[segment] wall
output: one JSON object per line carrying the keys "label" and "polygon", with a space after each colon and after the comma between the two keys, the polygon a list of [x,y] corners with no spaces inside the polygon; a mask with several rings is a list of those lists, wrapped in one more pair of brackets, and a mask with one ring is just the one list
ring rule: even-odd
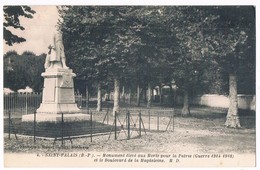
{"label": "wall", "polygon": [[[193,97],[190,102],[192,104],[199,105],[203,105],[211,107],[229,108],[229,100],[228,96],[213,94],[205,94],[205,95]],[[239,94],[238,97],[238,105],[239,109],[252,110],[256,111],[255,110],[255,102],[256,100],[255,95],[245,95]],[[182,97],[180,96],[179,95],[176,99],[177,104],[182,104]]]}

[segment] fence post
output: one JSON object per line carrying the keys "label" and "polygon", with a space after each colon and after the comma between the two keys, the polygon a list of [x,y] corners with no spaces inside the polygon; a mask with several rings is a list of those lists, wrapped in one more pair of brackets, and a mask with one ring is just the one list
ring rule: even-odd
{"label": "fence post", "polygon": [[107,110],[107,124],[109,124],[109,112]]}
{"label": "fence post", "polygon": [[36,110],[34,113],[34,122],[33,126],[34,138],[34,144],[36,141]]}
{"label": "fence post", "polygon": [[159,131],[159,111],[157,111],[157,131]]}
{"label": "fence post", "polygon": [[141,137],[141,125],[142,121],[140,120],[142,120],[141,117],[141,109],[139,112],[139,137]]}
{"label": "fence post", "polygon": [[127,115],[127,128],[128,134],[127,139],[129,140],[131,138],[130,134],[131,136],[130,131],[130,113],[128,110]]}
{"label": "fence post", "polygon": [[81,93],[80,98],[80,104],[81,104],[80,108],[84,107],[83,106],[83,102],[82,98],[83,100],[83,95]]}
{"label": "fence post", "polygon": [[28,113],[28,93],[26,92],[25,106],[25,112],[27,116]]}
{"label": "fence post", "polygon": [[174,110],[173,108],[172,121],[172,125],[173,123],[172,127],[173,125],[173,132],[174,130]]}
{"label": "fence post", "polygon": [[9,109],[8,114],[8,138],[10,141],[11,133],[11,113]]}
{"label": "fence post", "polygon": [[[128,111],[129,113],[128,109],[126,112],[125,119],[125,127],[127,131],[128,128]],[[128,140],[128,136],[127,134],[127,138]],[[122,125],[121,124],[121,126],[122,126]]]}
{"label": "fence post", "polygon": [[86,87],[86,102],[87,114],[89,114],[89,89],[87,85]]}
{"label": "fence post", "polygon": [[91,141],[92,143],[92,132],[93,134],[92,129],[93,128],[92,125],[93,127],[92,120],[93,122],[92,115],[92,110],[90,113],[90,124],[91,128],[90,126],[90,131],[91,135],[90,133],[91,137],[90,135]]}
{"label": "fence post", "polygon": [[115,111],[114,115],[115,113],[114,117],[115,127],[115,137],[114,135],[116,141],[117,138],[117,133],[116,135],[117,131],[117,119],[116,121],[117,116],[117,112]]}
{"label": "fence post", "polygon": [[106,101],[107,107],[107,124],[109,124],[109,108],[108,101]]}
{"label": "fence post", "polygon": [[62,111],[61,124],[61,129],[62,127],[61,131],[62,130],[61,134],[61,138],[62,146],[62,148],[64,144],[63,137],[64,133],[63,135],[64,131],[63,133],[64,129],[63,130],[64,126],[64,116],[63,118],[64,115]]}
{"label": "fence post", "polygon": [[148,118],[149,123],[148,121],[149,128],[149,132],[150,130],[150,119],[151,117],[150,112],[150,108],[148,111],[149,119]]}

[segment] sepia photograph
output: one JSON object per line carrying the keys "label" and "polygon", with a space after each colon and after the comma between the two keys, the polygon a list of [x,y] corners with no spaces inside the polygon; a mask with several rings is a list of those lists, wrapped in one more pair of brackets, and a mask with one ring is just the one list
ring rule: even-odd
{"label": "sepia photograph", "polygon": [[205,167],[213,167],[217,168],[238,167],[254,168],[257,164],[256,157],[256,86],[256,5],[104,5],[6,5],[2,6],[3,28],[3,99],[2,117],[3,127],[3,150],[4,168],[24,168],[31,167],[56,168],[83,167],[87,168],[126,167],[136,168],[149,167],[188,168]]}

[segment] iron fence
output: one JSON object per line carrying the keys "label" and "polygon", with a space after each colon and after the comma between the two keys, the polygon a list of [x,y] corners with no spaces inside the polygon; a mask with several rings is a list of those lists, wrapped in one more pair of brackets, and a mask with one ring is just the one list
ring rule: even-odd
{"label": "iron fence", "polygon": [[122,109],[118,112],[113,113],[109,108],[107,108],[100,112],[93,109],[88,110],[82,110],[82,112],[87,118],[87,120],[81,121],[67,121],[66,117],[66,113],[59,114],[60,118],[57,122],[37,122],[37,114],[35,111],[34,114],[33,121],[29,122],[23,122],[21,117],[13,116],[11,111],[8,112],[8,116],[4,120],[4,132],[8,134],[10,140],[12,133],[18,140],[17,134],[29,136],[33,137],[33,141],[36,142],[36,139],[39,138],[52,139],[54,145],[57,141],[61,141],[61,145],[63,146],[65,140],[70,140],[72,145],[72,139],[86,137],[90,138],[91,143],[93,141],[93,137],[101,135],[106,135],[108,136],[107,140],[111,139],[120,140],[130,139],[140,137],[148,132],[163,132],[171,130],[174,130],[174,114],[173,110],[162,110],[158,109],[153,111],[149,109]]}
{"label": "iron fence", "polygon": [[[49,139],[53,140],[53,146],[57,141],[61,141],[62,147],[67,139],[73,144],[73,139],[80,138],[88,138],[92,142],[96,136],[107,135],[107,140],[127,140],[140,137],[149,132],[154,133],[170,131],[174,131],[175,125],[175,117],[180,115],[180,109],[176,108],[176,114],[174,108],[168,108],[154,107],[150,108],[140,107],[133,107],[135,106],[125,104],[119,111],[113,113],[112,109],[113,105],[113,101],[106,101],[102,103],[102,111],[96,111],[96,103],[91,101],[84,107],[82,107],[84,103],[84,98],[80,95],[76,95],[75,98],[79,108],[81,108],[82,112],[87,118],[86,120],[74,122],[66,121],[66,113],[59,114],[61,120],[54,122],[37,122],[37,115],[36,110],[39,106],[41,102],[41,94],[33,93],[27,94],[16,93],[4,96],[4,132],[8,134],[8,138],[11,139],[11,135],[14,135],[19,141],[19,135],[32,136],[34,143],[39,138]],[[250,116],[247,111],[243,112],[240,111],[240,117],[241,125],[246,128],[250,128],[255,127],[255,118],[253,112]],[[22,115],[26,114],[35,114],[32,122],[22,122]],[[196,114],[192,117],[199,119],[208,119],[209,115],[200,113],[196,118]],[[219,118],[224,116],[221,114],[217,114],[210,118]]]}
{"label": "iron fence", "polygon": [[25,114],[31,114],[39,107],[42,100],[42,94],[40,93],[12,93],[8,94],[5,94],[4,97],[4,116],[7,116],[10,111],[12,114],[12,116],[18,116],[18,117]]}
{"label": "iron fence", "polygon": [[[42,93],[17,93],[19,92],[15,93],[4,94],[4,116],[7,117],[9,112],[11,112],[13,117],[21,117],[22,115],[29,114],[33,114],[37,108],[39,108],[42,101]],[[78,107],[81,108],[82,108],[83,103],[83,99],[82,95],[76,94],[75,97],[75,102],[76,102]]]}
{"label": "iron fence", "polygon": [[[59,114],[60,118],[60,121],[52,122],[37,122],[37,116],[36,109],[40,106],[42,99],[42,93],[11,93],[4,95],[4,131],[6,134],[7,132],[10,140],[13,133],[18,140],[17,135],[24,135],[33,137],[35,143],[37,138],[53,139],[55,144],[56,141],[62,141],[62,146],[65,140],[70,140],[72,144],[72,139],[77,138],[89,137],[92,142],[94,136],[103,135],[108,135],[108,141],[113,134],[115,140],[137,138],[135,137],[140,137],[148,131],[153,132],[160,132],[167,131],[171,129],[174,130],[174,110],[170,109],[154,108],[150,109],[142,108],[138,108],[128,105],[123,106],[118,112],[113,113],[111,107],[112,109],[113,101],[106,101],[102,103],[102,111],[96,111],[96,103],[91,101],[85,105],[84,98],[80,95],[75,94],[75,101],[82,112],[87,117],[87,120],[76,122],[72,122],[66,121],[66,113]],[[22,122],[22,116],[27,114],[33,114],[34,120],[30,122]]]}

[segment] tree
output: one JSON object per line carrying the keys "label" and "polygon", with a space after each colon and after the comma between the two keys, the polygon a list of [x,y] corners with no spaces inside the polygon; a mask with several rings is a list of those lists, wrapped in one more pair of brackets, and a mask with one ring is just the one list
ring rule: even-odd
{"label": "tree", "polygon": [[27,40],[22,37],[20,37],[12,33],[9,29],[11,27],[15,29],[19,29],[22,30],[26,29],[24,27],[20,25],[20,16],[27,18],[33,18],[33,14],[36,12],[30,8],[32,7],[26,6],[4,6],[3,8],[4,12],[4,16],[5,20],[3,26],[4,24],[4,39],[7,45],[11,46],[15,43],[20,43],[25,41]]}
{"label": "tree", "polygon": [[157,86],[161,86],[165,83],[172,82],[168,79],[170,73],[169,64],[167,60],[169,59],[167,51],[169,51],[168,49],[175,46],[175,42],[173,37],[169,35],[169,28],[164,21],[161,11],[164,7],[159,7],[149,6],[136,9],[136,15],[138,26],[138,31],[135,33],[141,38],[141,44],[137,50],[136,56],[132,57],[131,63],[132,69],[133,67],[131,74],[136,76],[131,78],[137,86],[137,105],[140,106],[140,88],[146,95],[146,88],[147,90],[147,108],[151,107],[151,92],[153,87]]}
{"label": "tree", "polygon": [[97,95],[97,111],[101,111],[102,109],[102,100],[101,87],[101,83],[98,83],[97,92],[98,90]]}
{"label": "tree", "polygon": [[115,86],[114,95],[116,100],[114,100],[114,111],[118,111],[118,104],[119,100],[115,97],[119,96],[119,89],[120,80],[126,72],[127,65],[131,55],[135,52],[134,46],[139,43],[139,39],[135,34],[136,27],[134,26],[135,22],[129,22],[134,12],[133,8],[129,7],[82,7],[77,6],[73,7],[64,7],[58,11],[63,19],[59,24],[64,36],[64,45],[66,50],[65,52],[68,57],[68,64],[71,68],[75,68],[75,72],[81,77],[85,77],[89,81],[103,81],[105,76],[113,77]]}
{"label": "tree", "polygon": [[[68,7],[64,6],[59,9],[59,13],[63,21],[63,22],[59,21],[59,26],[63,32],[65,51],[67,58],[68,65],[77,73],[77,79],[82,81],[84,85],[89,87],[84,88],[88,90],[91,86],[98,85],[98,99],[101,99],[101,85],[106,77],[106,69],[104,65],[100,64],[100,51],[102,50],[101,45],[103,39],[105,39],[105,28],[98,25],[105,21],[101,16],[103,16],[102,11],[95,7]],[[101,101],[99,100],[98,105],[96,109],[101,110]]]}
{"label": "tree", "polygon": [[[69,66],[75,70],[79,77],[89,82],[95,82],[95,84],[104,83],[108,80],[114,83],[114,111],[118,111],[119,107],[119,96],[120,84],[129,88],[133,88],[140,87],[144,91],[156,86],[172,85],[172,81],[181,89],[184,96],[182,115],[186,116],[190,114],[189,107],[189,99],[191,95],[208,91],[219,91],[222,86],[226,84],[222,75],[227,70],[231,70],[237,66],[234,61],[233,56],[245,59],[244,54],[249,52],[245,46],[253,46],[252,41],[247,41],[253,36],[249,36],[250,30],[244,29],[246,24],[252,25],[252,22],[247,22],[248,19],[239,19],[240,17],[245,18],[245,12],[231,14],[237,7],[231,7],[230,14],[222,9],[230,9],[227,7],[194,7],[186,6],[134,7],[130,6],[126,7],[102,7],[92,6],[88,7],[76,6],[72,7],[64,7],[60,10],[60,14],[63,20],[59,25],[64,34],[65,52],[68,57]],[[208,87],[213,79],[217,71],[216,79],[218,84],[216,89]],[[253,59],[251,57],[249,66],[253,67]],[[147,106],[150,107],[150,99],[148,96],[148,102]],[[230,87],[235,87],[234,82]],[[230,82],[236,81],[232,78]]]}
{"label": "tree", "polygon": [[178,7],[166,8],[162,9],[162,14],[164,18],[165,22],[170,28],[170,35],[176,42],[174,48],[173,46],[169,48],[169,65],[172,71],[172,79],[176,84],[182,91],[184,96],[182,114],[184,116],[190,115],[189,103],[189,99],[192,92],[195,84],[200,83],[198,80],[198,76],[202,74],[204,67],[210,63],[210,60],[207,54],[207,50],[211,50],[211,44],[204,40],[212,36],[205,28],[209,29],[213,27],[212,23],[216,20],[216,16],[212,14],[208,14],[206,8],[202,7],[193,7],[187,6],[185,7]]}
{"label": "tree", "polygon": [[216,52],[217,52],[216,59],[224,68],[229,75],[229,97],[230,103],[225,124],[227,127],[231,127],[236,128],[241,126],[240,124],[238,112],[237,85],[237,79],[240,68],[242,61],[245,69],[245,63],[244,61],[255,56],[251,51],[255,51],[255,8],[250,6],[242,6],[240,7],[220,7],[216,9],[216,11],[220,17],[219,18],[217,34],[216,33],[215,39],[218,44]]}
{"label": "tree", "polygon": [[43,91],[42,90],[43,83],[43,79],[40,74],[44,71],[44,67],[43,67],[46,54],[41,54],[40,56],[36,56],[34,53],[27,51],[22,54],[23,55],[19,55],[14,51],[9,51],[11,52],[7,52],[4,56],[4,86],[16,91],[16,90],[24,88],[27,86],[31,87],[34,91],[39,92]]}
{"label": "tree", "polygon": [[23,59],[23,66],[21,66],[25,69],[24,73],[26,78],[25,80],[28,87],[29,85],[34,91],[38,92],[42,92],[43,84],[43,76],[42,78],[41,73],[43,73],[45,69],[44,68],[44,64],[46,56],[44,53],[38,56],[32,52],[28,51],[24,51],[20,57],[24,58]]}

